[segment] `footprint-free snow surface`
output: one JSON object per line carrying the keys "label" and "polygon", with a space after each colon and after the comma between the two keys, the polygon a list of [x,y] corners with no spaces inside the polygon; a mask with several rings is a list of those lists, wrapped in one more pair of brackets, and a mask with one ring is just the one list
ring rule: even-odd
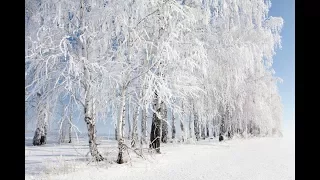
{"label": "footprint-free snow surface", "polygon": [[88,153],[88,146],[85,139],[77,143],[60,145],[52,143],[49,143],[41,147],[35,147],[27,143],[32,139],[26,139],[25,156],[25,174],[26,179],[85,180],[171,180],[201,180],[199,179],[211,180],[295,180],[295,158],[294,139],[282,138],[252,138],[250,139],[235,139],[223,142],[219,142],[215,139],[209,139],[200,141],[195,144],[189,144],[169,143],[161,146],[161,150],[162,154],[152,154],[146,150],[144,152],[144,159],[137,156],[133,151],[129,151],[130,156],[125,157],[127,163],[121,165],[114,163],[116,156],[116,141],[99,139],[99,150],[107,160],[99,163],[89,162],[85,155]]}

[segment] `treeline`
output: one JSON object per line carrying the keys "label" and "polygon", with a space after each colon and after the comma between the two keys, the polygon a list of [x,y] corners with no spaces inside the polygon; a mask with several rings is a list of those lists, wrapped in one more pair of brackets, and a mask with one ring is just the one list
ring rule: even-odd
{"label": "treeline", "polygon": [[[276,48],[281,47],[281,39],[280,32],[283,25],[283,18],[267,16],[272,3],[267,0],[89,0],[26,0],[25,5],[25,84],[26,118],[37,122],[33,143],[35,145],[45,144],[49,121],[59,123],[61,140],[71,131],[78,131],[73,119],[83,118],[87,128],[91,155],[98,161],[104,160],[97,147],[96,121],[110,119],[115,122],[115,131],[119,149],[117,163],[123,163],[123,154],[126,147],[148,146],[160,153],[160,144],[176,138],[177,129],[180,128],[180,141],[197,140],[210,136],[231,137],[235,134],[245,137],[250,136],[269,136],[281,133],[282,109],[281,101],[277,88],[277,83],[280,79],[274,76],[272,65]],[[149,116],[152,120],[151,124],[146,123]],[[151,125],[151,132],[146,131]],[[66,142],[72,142],[71,138]]]}

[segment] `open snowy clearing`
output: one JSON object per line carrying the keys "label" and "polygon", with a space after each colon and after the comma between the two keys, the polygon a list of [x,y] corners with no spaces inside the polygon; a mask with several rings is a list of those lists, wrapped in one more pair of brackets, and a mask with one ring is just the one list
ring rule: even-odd
{"label": "open snowy clearing", "polygon": [[[121,180],[168,179],[208,179],[231,180],[291,180],[295,179],[295,158],[294,139],[282,138],[256,138],[244,140],[236,139],[230,141],[220,142],[211,139],[203,140],[195,144],[185,144],[169,143],[161,146],[162,154],[149,154],[146,149],[144,153],[145,159],[140,158],[131,151],[130,152],[131,159],[125,164],[121,165],[114,163],[117,150],[116,145],[116,141],[99,139],[100,144],[99,149],[107,160],[99,163],[88,163],[85,156],[89,149],[84,138],[80,143],[57,145],[50,143],[41,147],[34,147],[27,143],[31,140],[26,137],[25,158],[25,174],[26,179],[57,179],[61,180],[65,179],[102,180]],[[124,160],[128,160],[128,155]]]}

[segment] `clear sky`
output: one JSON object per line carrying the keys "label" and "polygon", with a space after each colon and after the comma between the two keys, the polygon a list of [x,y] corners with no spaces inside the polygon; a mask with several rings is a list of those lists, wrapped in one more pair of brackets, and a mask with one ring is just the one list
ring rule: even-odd
{"label": "clear sky", "polygon": [[283,127],[292,126],[294,122],[295,115],[295,0],[271,0],[272,4],[271,8],[269,12],[269,16],[277,17],[281,16],[284,20],[284,26],[281,33],[282,37],[282,49],[278,49],[274,58],[274,62],[273,66],[276,73],[275,75],[283,79],[283,83],[278,84],[280,95],[282,99],[283,107],[283,120],[284,118]]}

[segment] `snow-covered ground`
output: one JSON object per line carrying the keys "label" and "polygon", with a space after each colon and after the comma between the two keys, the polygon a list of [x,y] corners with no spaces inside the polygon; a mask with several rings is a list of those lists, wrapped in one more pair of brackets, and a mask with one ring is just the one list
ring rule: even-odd
{"label": "snow-covered ground", "polygon": [[148,153],[146,149],[144,153],[145,159],[140,158],[131,151],[130,152],[131,158],[127,157],[128,162],[121,165],[114,163],[116,156],[116,141],[104,138],[100,138],[99,143],[99,149],[107,160],[99,163],[88,162],[85,156],[88,151],[88,146],[85,138],[81,139],[80,143],[57,145],[59,144],[50,143],[42,147],[35,147],[30,145],[31,138],[26,137],[25,158],[25,174],[26,179],[51,179],[62,180],[67,179],[82,180],[151,180],[157,180],[176,179],[180,180],[197,179],[236,180],[291,180],[295,179],[295,161],[294,136],[286,134],[284,138],[255,138],[243,140],[237,139],[223,142],[219,142],[215,139],[209,139],[201,141],[196,144],[187,144],[169,143],[161,146],[162,154],[154,154]]}

